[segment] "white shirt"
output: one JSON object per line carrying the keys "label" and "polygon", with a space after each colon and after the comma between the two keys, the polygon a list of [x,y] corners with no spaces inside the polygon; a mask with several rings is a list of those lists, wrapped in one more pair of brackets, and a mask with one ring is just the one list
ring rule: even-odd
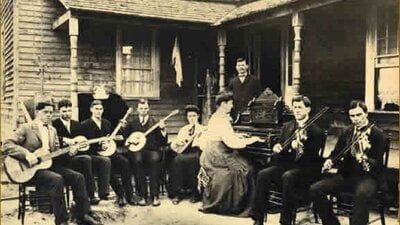
{"label": "white shirt", "polygon": [[141,116],[139,116],[139,122],[140,122],[142,126],[147,123],[148,119],[149,119],[149,115],[147,115],[143,117]]}
{"label": "white shirt", "polygon": [[49,136],[49,129],[46,127],[45,127],[43,122],[39,120],[36,120],[36,123],[40,132],[41,135],[42,147],[43,150],[50,150],[49,141],[50,137]]}
{"label": "white shirt", "polygon": [[245,79],[246,79],[247,75],[243,76],[238,76],[239,79],[241,83],[244,83]]}

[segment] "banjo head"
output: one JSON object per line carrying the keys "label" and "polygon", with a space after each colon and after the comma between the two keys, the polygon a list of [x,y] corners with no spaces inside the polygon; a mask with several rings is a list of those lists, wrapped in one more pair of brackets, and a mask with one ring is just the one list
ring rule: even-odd
{"label": "banjo head", "polygon": [[131,151],[136,152],[142,150],[143,147],[145,146],[146,140],[145,134],[141,132],[133,132],[127,139],[125,143],[126,146],[128,146],[128,149]]}

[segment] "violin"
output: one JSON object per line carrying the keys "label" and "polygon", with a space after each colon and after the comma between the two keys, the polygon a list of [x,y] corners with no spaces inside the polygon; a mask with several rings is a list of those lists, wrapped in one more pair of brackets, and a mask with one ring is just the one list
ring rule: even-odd
{"label": "violin", "polygon": [[351,149],[351,153],[353,157],[357,159],[357,160],[362,166],[364,171],[369,172],[370,168],[370,167],[366,153],[370,148],[371,150],[371,144],[369,140],[369,138],[373,125],[370,125],[365,131],[361,133],[357,139],[358,140]]}
{"label": "violin", "polygon": [[[354,138],[354,140],[347,145],[331,160],[333,166],[335,164],[342,159],[347,152],[351,151],[351,155],[357,159],[361,164],[363,168],[364,171],[368,172],[370,171],[370,167],[366,153],[371,147],[371,145],[369,141],[369,136],[371,132],[371,130],[374,125],[373,123],[370,123],[364,131]],[[327,169],[323,168],[322,172],[323,172]]]}

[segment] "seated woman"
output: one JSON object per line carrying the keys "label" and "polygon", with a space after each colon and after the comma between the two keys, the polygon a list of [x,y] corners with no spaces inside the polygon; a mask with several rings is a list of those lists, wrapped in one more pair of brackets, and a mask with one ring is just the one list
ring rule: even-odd
{"label": "seated woman", "polygon": [[200,185],[204,187],[203,200],[203,212],[243,216],[248,216],[249,206],[249,201],[251,197],[251,193],[254,189],[254,178],[252,173],[252,169],[246,160],[240,156],[236,149],[243,149],[248,145],[261,140],[257,137],[248,138],[235,134],[231,122],[230,112],[233,106],[233,95],[229,92],[223,92],[216,97],[217,110],[210,118],[207,129],[201,138],[201,148],[203,152],[200,159],[201,170],[199,176]]}
{"label": "seated woman", "polygon": [[178,153],[172,162],[170,178],[171,184],[171,188],[170,195],[175,197],[171,200],[174,205],[178,204],[185,195],[191,194],[191,202],[193,203],[200,200],[200,196],[197,190],[197,177],[200,167],[199,160],[201,152],[198,141],[205,127],[199,123],[200,109],[195,105],[187,105],[185,108],[188,124],[180,129],[175,141],[171,143],[171,149],[177,153]]}

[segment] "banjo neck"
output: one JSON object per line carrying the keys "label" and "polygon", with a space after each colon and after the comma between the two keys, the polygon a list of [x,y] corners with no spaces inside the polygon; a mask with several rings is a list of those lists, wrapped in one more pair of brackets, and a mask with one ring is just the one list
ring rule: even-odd
{"label": "banjo neck", "polygon": [[144,133],[145,137],[146,136],[152,132],[157,128],[159,127],[160,123],[165,121],[169,119],[171,117],[179,113],[179,110],[177,109],[173,111],[168,115],[155,124]]}

